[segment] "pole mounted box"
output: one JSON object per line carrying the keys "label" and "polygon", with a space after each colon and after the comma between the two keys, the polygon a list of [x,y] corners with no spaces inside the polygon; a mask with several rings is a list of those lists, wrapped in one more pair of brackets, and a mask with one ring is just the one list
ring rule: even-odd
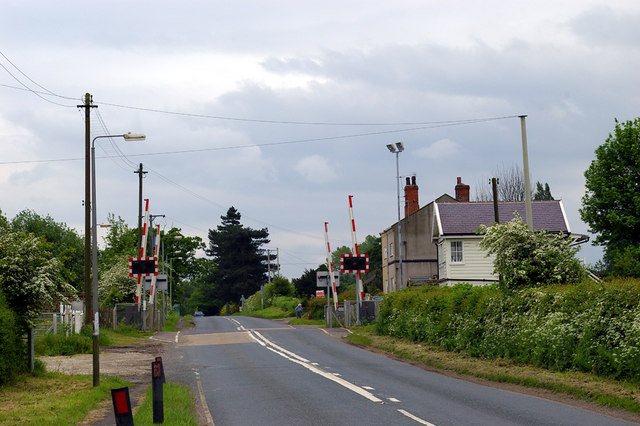
{"label": "pole mounted box", "polygon": [[[329,272],[327,271],[317,271],[316,274],[316,279],[317,287],[326,287],[331,286],[331,283],[329,277]],[[339,287],[340,276],[338,272],[334,270],[334,277],[336,285],[336,287]]]}
{"label": "pole mounted box", "polygon": [[154,275],[158,275],[158,257],[151,258],[148,257],[144,258],[129,258],[129,274],[131,278],[135,275],[143,275],[147,276]]}
{"label": "pole mounted box", "polygon": [[359,271],[367,273],[369,272],[369,258],[368,254],[361,255],[357,256],[352,254],[341,254],[340,267],[340,273],[355,273]]}

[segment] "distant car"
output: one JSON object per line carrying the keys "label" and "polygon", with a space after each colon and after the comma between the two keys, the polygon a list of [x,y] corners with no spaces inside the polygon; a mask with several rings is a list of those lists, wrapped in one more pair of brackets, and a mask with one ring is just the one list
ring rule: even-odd
{"label": "distant car", "polygon": [[194,313],[194,317],[202,317],[204,316],[203,312],[199,311],[197,311]]}

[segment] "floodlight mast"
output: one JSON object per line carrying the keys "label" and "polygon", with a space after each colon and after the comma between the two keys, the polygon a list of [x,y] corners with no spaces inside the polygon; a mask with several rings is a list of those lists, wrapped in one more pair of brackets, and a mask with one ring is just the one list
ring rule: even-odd
{"label": "floodlight mast", "polygon": [[399,153],[404,151],[404,146],[402,142],[397,142],[394,144],[388,144],[386,145],[390,152],[396,155],[397,188],[397,200],[398,204],[397,209],[397,214],[398,220],[397,224],[398,232],[398,243],[397,241],[398,252],[399,274],[400,288],[402,288],[403,282],[402,259],[402,238],[401,211],[400,184],[399,161]]}

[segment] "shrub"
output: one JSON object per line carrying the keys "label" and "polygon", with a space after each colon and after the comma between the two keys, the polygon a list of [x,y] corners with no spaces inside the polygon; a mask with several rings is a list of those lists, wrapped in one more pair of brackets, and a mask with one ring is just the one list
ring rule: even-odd
{"label": "shrub", "polygon": [[501,283],[507,288],[511,289],[560,283],[571,283],[581,281],[585,276],[585,272],[578,259],[574,256],[578,249],[570,246],[569,241],[561,234],[550,234],[547,230],[535,231],[529,229],[517,213],[515,218],[509,222],[488,227],[481,225],[478,232],[485,234],[479,246],[487,251],[487,255],[494,255],[494,272],[501,277]]}
{"label": "shrub", "polygon": [[417,341],[422,341],[437,344],[449,350],[458,351],[474,356],[490,358],[511,358],[521,362],[558,370],[578,370],[624,380],[640,382],[640,280],[619,280],[601,285],[589,282],[569,285],[555,285],[511,291],[506,291],[496,286],[474,287],[463,285],[442,288],[438,287],[411,288],[386,295],[381,304],[379,320],[375,323],[377,332]]}
{"label": "shrub", "polygon": [[26,346],[21,338],[21,333],[16,314],[7,307],[1,292],[0,293],[0,386],[13,382],[19,373],[27,371],[27,361]]}

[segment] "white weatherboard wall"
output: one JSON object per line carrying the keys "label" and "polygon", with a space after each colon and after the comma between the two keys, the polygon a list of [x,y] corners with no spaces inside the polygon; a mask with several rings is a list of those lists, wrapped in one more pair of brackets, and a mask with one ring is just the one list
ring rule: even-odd
{"label": "white weatherboard wall", "polygon": [[[438,248],[439,278],[441,283],[445,285],[451,285],[462,282],[467,282],[476,285],[481,285],[490,283],[498,280],[497,276],[493,274],[493,256],[486,257],[486,252],[478,246],[483,237],[462,237],[448,236],[438,241]],[[450,245],[451,241],[462,241],[463,251],[463,261],[460,263],[451,263],[451,249]]]}

